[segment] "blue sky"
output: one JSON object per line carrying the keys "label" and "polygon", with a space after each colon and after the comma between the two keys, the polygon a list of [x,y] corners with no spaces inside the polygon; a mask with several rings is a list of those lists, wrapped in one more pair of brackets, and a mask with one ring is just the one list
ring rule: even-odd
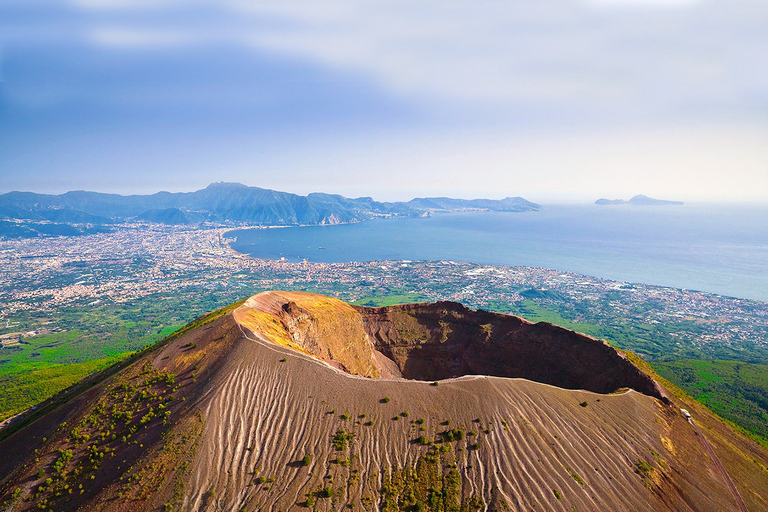
{"label": "blue sky", "polygon": [[195,190],[215,181],[232,181],[301,193],[323,191],[388,200],[427,195],[466,197],[521,195],[536,201],[576,201],[644,194],[688,200],[768,201],[768,2],[748,0],[544,0],[532,1],[334,0],[327,2],[283,1],[4,0],[0,10],[0,189],[51,192],[84,189],[123,193]]}

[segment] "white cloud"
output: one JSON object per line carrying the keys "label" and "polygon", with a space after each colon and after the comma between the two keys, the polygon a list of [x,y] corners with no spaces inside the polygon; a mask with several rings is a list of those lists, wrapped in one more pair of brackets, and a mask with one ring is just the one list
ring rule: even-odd
{"label": "white cloud", "polygon": [[[118,80],[103,82],[127,102],[205,106],[243,111],[238,121],[258,127],[258,112],[248,110],[244,97],[273,107],[275,118],[302,119],[294,104],[279,97],[284,74],[264,92],[249,79],[263,70],[268,83],[271,63],[286,58],[300,81],[322,68],[323,79],[358,80],[365,100],[412,108],[405,117],[414,129],[403,136],[378,126],[380,110],[360,113],[344,134],[334,128],[296,136],[306,125],[296,128],[272,151],[236,143],[219,154],[201,141],[200,152],[210,151],[222,169],[268,168],[258,180],[228,176],[277,188],[294,188],[297,181],[314,190],[386,194],[396,181],[427,193],[442,185],[450,195],[488,195],[498,189],[539,198],[562,194],[626,197],[638,192],[687,198],[765,198],[768,187],[768,83],[768,3],[763,0],[700,1],[668,0],[339,0],[312,3],[305,0],[190,0],[71,0],[76,16],[33,27],[0,26],[4,44],[15,34],[29,45],[78,37],[103,48],[125,50],[136,63],[156,49],[209,46],[215,51],[200,52],[199,70],[218,57],[233,63],[221,75],[221,84],[237,83],[236,94],[229,95],[194,74],[151,77],[146,88],[140,79],[125,86]],[[17,88],[16,94],[39,95],[45,105],[55,102],[57,89],[44,80]],[[319,87],[311,105],[323,105],[324,95],[351,89]],[[93,102],[90,80],[83,79],[83,103]],[[324,142],[305,151],[303,137]],[[330,107],[312,119],[334,118]],[[158,62],[171,62],[176,54],[166,51]],[[210,172],[210,162],[199,166],[206,177]],[[354,102],[345,115],[357,115]],[[229,162],[229,153],[242,160]],[[14,100],[10,86],[5,97]]]}
{"label": "white cloud", "polygon": [[[369,78],[390,93],[424,102],[488,105],[512,111],[539,106],[562,110],[564,114],[639,117],[679,116],[706,110],[716,114],[749,112],[766,106],[759,98],[768,80],[768,68],[761,63],[768,48],[768,3],[749,0],[722,2],[686,0],[550,0],[503,2],[492,0],[337,0],[323,3],[300,0],[232,0],[183,3],[176,1],[72,0],[79,9],[106,13],[103,21],[97,16],[88,23],[90,39],[97,44],[144,47],[178,44],[229,44],[250,46],[258,51],[300,59]],[[647,7],[639,10],[597,8],[630,5]],[[114,11],[126,13],[126,22],[116,24]],[[185,16],[168,16],[177,10]]]}

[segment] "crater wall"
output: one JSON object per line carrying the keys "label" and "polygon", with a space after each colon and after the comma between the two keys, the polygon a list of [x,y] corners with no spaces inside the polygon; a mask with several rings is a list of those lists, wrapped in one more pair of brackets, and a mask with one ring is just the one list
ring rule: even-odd
{"label": "crater wall", "polygon": [[602,341],[547,323],[531,323],[520,317],[471,309],[454,302],[401,305],[377,308],[352,306],[336,299],[302,292],[266,292],[250,298],[235,314],[238,322],[269,341],[295,349],[322,360],[346,372],[372,378],[403,378],[413,380],[432,381],[471,375],[482,375],[525,379],[568,389],[580,389],[608,394],[627,387],[662,400],[665,396],[660,386],[619,352]]}
{"label": "crater wall", "polygon": [[630,388],[657,398],[663,398],[663,393],[655,381],[640,370],[623,355],[602,341],[547,323],[532,323],[515,316],[472,310],[454,302],[440,302],[432,304],[415,304],[376,308],[356,307],[364,319],[364,326],[376,349],[396,364],[405,379],[438,380],[466,375],[485,375],[526,379],[569,389],[581,389],[602,393],[610,393],[622,388]]}

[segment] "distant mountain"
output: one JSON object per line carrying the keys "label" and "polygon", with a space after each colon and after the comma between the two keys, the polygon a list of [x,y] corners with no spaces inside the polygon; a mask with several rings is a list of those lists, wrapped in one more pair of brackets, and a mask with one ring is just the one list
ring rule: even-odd
{"label": "distant mountain", "polygon": [[32,238],[43,236],[75,236],[98,233],[110,232],[113,229],[107,225],[70,224],[64,223],[45,222],[4,220],[0,220],[0,237],[9,239]]}
{"label": "distant mountain", "polygon": [[416,210],[427,211],[447,211],[478,210],[508,212],[520,212],[534,210],[538,209],[538,205],[519,197],[509,197],[499,200],[479,199],[469,200],[455,199],[444,197],[438,197],[434,198],[416,198],[404,204]]}
{"label": "distant mountain", "polygon": [[628,201],[620,199],[608,199],[602,198],[595,201],[595,205],[618,205],[627,204],[643,206],[677,205],[682,205],[685,203],[678,201],[662,200],[653,198],[643,195],[637,195],[628,200]]}
{"label": "distant mountain", "polygon": [[201,215],[195,215],[191,212],[185,212],[177,208],[167,208],[165,209],[157,209],[149,210],[136,217],[137,220],[157,223],[169,225],[184,225],[198,223],[204,220]]}
{"label": "distant mountain", "polygon": [[204,189],[188,193],[159,192],[155,194],[126,196],[84,191],[73,191],[58,195],[39,194],[28,192],[12,192],[0,195],[0,219],[77,224],[103,225],[129,220],[145,221],[173,225],[197,224],[204,221],[225,224],[290,225],[317,225],[356,222],[384,216],[416,216],[433,211],[481,210],[518,212],[538,209],[538,205],[519,197],[496,200],[481,199],[469,200],[445,198],[420,198],[407,202],[378,202],[369,197],[349,198],[340,195],[314,193],[304,196],[234,183],[215,183]]}

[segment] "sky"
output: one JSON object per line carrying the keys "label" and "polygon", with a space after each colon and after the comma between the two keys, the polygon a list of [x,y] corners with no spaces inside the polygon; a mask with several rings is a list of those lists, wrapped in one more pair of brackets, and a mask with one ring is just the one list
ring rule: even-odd
{"label": "sky", "polygon": [[768,2],[761,0],[331,0],[322,2],[299,0],[4,0],[0,5],[0,192],[19,190],[54,193],[80,189],[128,194],[195,190],[222,180],[303,194],[319,191],[403,201],[417,196],[489,197],[522,196],[538,202],[593,201],[600,197],[625,199],[637,194],[690,201],[768,201]]}

